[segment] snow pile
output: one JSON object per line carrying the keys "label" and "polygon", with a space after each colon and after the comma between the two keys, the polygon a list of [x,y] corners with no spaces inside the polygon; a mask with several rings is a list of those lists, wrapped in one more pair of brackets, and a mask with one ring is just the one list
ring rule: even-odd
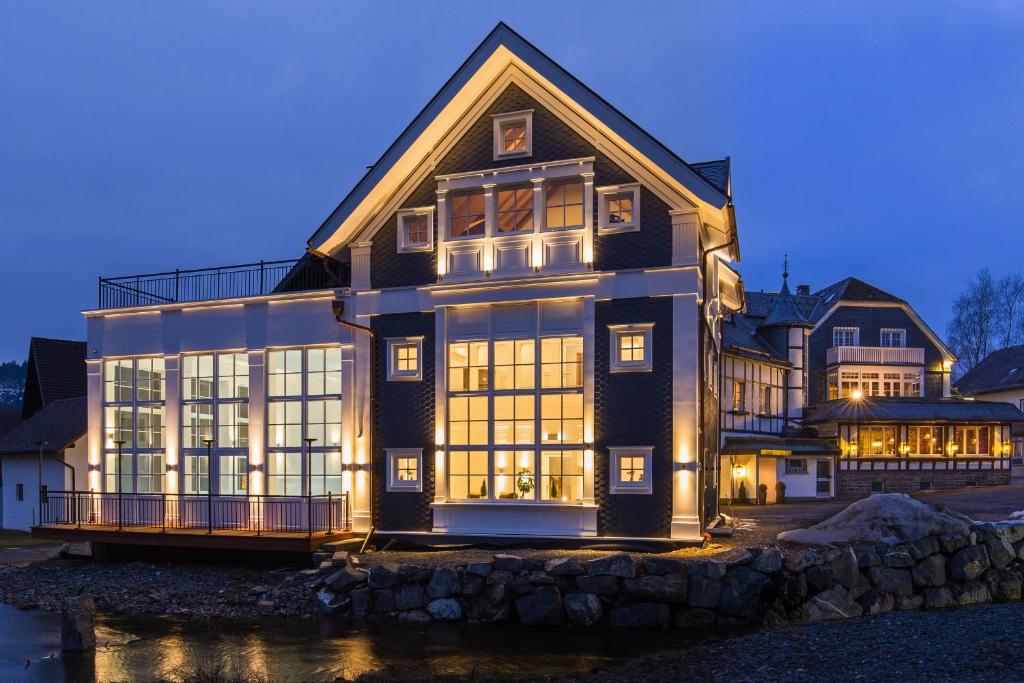
{"label": "snow pile", "polygon": [[927,504],[901,493],[875,494],[855,502],[832,517],[809,528],[786,531],[778,534],[778,540],[813,545],[819,545],[858,541],[893,544],[915,540],[930,535],[955,534],[966,534],[973,520],[957,512]]}

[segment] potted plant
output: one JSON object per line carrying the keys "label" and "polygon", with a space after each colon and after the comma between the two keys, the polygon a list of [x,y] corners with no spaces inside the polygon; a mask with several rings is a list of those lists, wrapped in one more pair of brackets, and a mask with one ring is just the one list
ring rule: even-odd
{"label": "potted plant", "polygon": [[758,487],[757,500],[759,505],[765,505],[767,502],[768,489],[767,485],[762,483]]}
{"label": "potted plant", "polygon": [[486,481],[481,482],[480,493],[480,498],[486,498],[487,496],[487,485]]}
{"label": "potted plant", "polygon": [[739,485],[737,496],[737,502],[741,504],[749,504],[749,498],[744,481],[741,481]]}
{"label": "potted plant", "polygon": [[533,477],[526,472],[521,472],[518,476],[516,483],[516,487],[520,498],[526,498],[530,497],[534,489],[534,484]]}
{"label": "potted plant", "polygon": [[558,500],[558,488],[556,480],[553,476],[550,480],[549,489],[549,496],[551,500]]}
{"label": "potted plant", "polygon": [[776,493],[776,503],[784,503],[785,499],[786,487],[785,482],[780,481],[775,485]]}

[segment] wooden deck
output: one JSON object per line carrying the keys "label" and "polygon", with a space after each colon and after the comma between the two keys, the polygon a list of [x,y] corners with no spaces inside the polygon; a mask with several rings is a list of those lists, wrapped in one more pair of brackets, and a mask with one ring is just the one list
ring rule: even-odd
{"label": "wooden deck", "polygon": [[115,526],[93,525],[79,527],[68,525],[47,525],[32,527],[33,538],[50,539],[71,542],[81,542],[158,547],[222,550],[245,550],[283,552],[310,553],[327,543],[356,538],[357,534],[350,531],[327,532],[314,532],[311,536],[305,532],[254,531],[242,530],[213,530],[211,534],[204,528],[163,530],[158,526],[133,526],[119,529]]}

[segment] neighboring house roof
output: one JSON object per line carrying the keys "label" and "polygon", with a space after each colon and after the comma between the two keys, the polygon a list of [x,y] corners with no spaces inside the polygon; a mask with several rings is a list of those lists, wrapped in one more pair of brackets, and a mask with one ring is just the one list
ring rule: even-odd
{"label": "neighboring house roof", "polygon": [[841,452],[835,439],[811,438],[792,438],[759,436],[757,437],[727,437],[724,441],[721,451],[722,455],[748,455],[752,454],[784,456],[791,455],[837,455]]}
{"label": "neighboring house roof", "polygon": [[706,180],[723,193],[727,195],[731,195],[730,157],[718,160],[690,163],[690,167]]}
{"label": "neighboring house roof", "polygon": [[957,381],[955,387],[961,394],[968,395],[982,394],[1024,388],[1024,344],[994,351]]}
{"label": "neighboring house roof", "polygon": [[374,215],[380,210],[372,196],[375,190],[391,174],[406,173],[417,159],[427,160],[435,141],[449,129],[450,123],[445,118],[444,126],[434,125],[444,114],[449,115],[476,97],[474,89],[493,82],[494,74],[489,70],[504,68],[502,64],[522,65],[521,70],[548,83],[584,114],[598,122],[619,139],[624,148],[631,148],[647,159],[699,202],[725,212],[731,201],[722,188],[721,168],[703,168],[715,180],[710,180],[585,85],[503,22],[499,22],[370,169],[310,238],[308,242],[314,249],[331,251],[346,243],[354,234],[364,215]]}
{"label": "neighboring house roof", "polygon": [[839,301],[855,302],[859,301],[903,303],[903,300],[855,277],[849,277],[814,293],[814,296],[819,297],[823,305],[828,306]]}
{"label": "neighboring house roof", "polygon": [[797,301],[790,291],[788,285],[787,277],[784,276],[782,288],[779,293],[772,298],[772,305],[767,315],[762,322],[762,326],[811,326],[811,324],[801,311]]}
{"label": "neighboring house roof", "polygon": [[862,400],[840,399],[812,405],[805,409],[803,423],[809,425],[831,422],[953,422],[974,423],[997,422],[1002,423],[1024,421],[1024,414],[1011,404],[1003,402],[977,401],[952,398],[927,399],[922,398],[866,397]]}
{"label": "neighboring house roof", "polygon": [[85,342],[37,337],[32,337],[30,344],[22,417],[27,418],[42,408],[57,400],[87,395],[85,362],[87,346]]}
{"label": "neighboring house roof", "polygon": [[47,442],[43,449],[44,453],[56,454],[71,445],[87,432],[87,401],[85,396],[54,401],[18,425],[0,439],[0,455],[25,454],[34,454],[39,452],[38,440]]}
{"label": "neighboring house roof", "polygon": [[769,361],[789,365],[787,357],[762,338],[758,332],[759,320],[750,316],[739,314],[735,314],[722,321],[722,344],[726,351],[732,354],[758,361]]}

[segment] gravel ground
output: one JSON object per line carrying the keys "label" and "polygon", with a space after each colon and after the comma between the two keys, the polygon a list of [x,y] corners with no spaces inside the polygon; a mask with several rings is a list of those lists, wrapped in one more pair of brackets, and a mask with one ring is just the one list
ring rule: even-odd
{"label": "gravel ground", "polygon": [[1024,681],[1024,603],[996,605],[983,605],[936,612],[897,612],[838,621],[793,625],[688,648],[679,654],[635,660],[623,666],[585,676],[560,679],[563,683],[609,683],[626,680],[632,683],[672,681],[791,682],[871,680],[875,681]]}

